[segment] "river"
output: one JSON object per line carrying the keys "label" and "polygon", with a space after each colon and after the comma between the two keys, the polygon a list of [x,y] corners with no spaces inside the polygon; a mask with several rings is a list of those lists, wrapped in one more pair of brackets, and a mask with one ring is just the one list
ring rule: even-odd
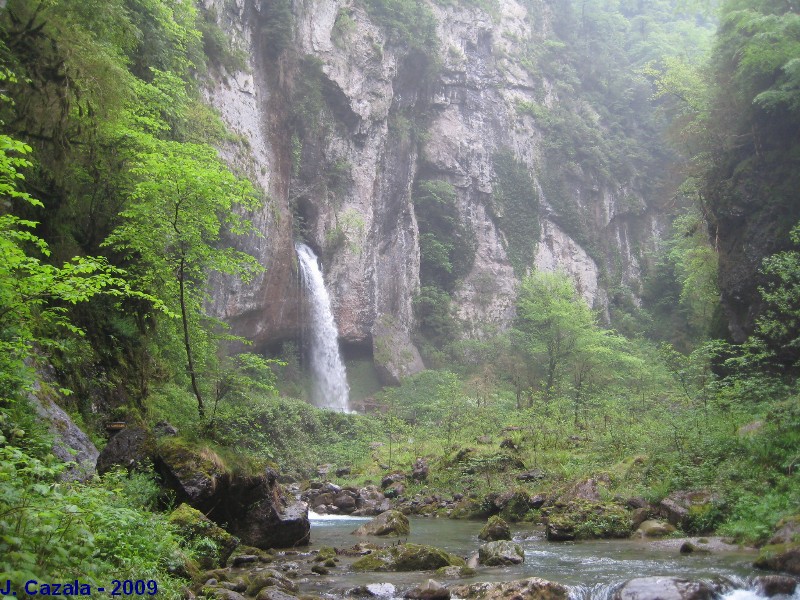
{"label": "river", "polygon": [[[760,598],[751,584],[752,577],[762,574],[751,566],[755,555],[751,550],[731,549],[703,554],[682,555],[678,552],[680,542],[673,540],[655,542],[643,540],[599,540],[579,542],[547,542],[541,528],[519,523],[512,528],[514,540],[524,548],[525,563],[510,567],[478,567],[475,577],[457,580],[459,584],[481,581],[507,581],[532,577],[538,577],[570,586],[572,600],[600,600],[608,598],[619,585],[632,578],[652,576],[668,576],[696,580],[725,579],[733,590],[726,595],[726,600],[753,600]],[[352,571],[344,559],[341,565],[324,576],[301,581],[301,592],[334,598],[344,596],[346,591],[359,586],[369,586],[374,593],[385,598],[402,597],[404,591],[436,576],[430,573],[364,573]],[[411,535],[401,541],[432,545],[466,558],[476,552],[481,543],[477,536],[482,526],[481,522],[430,518],[411,518]],[[325,546],[348,548],[359,542],[370,541],[380,544],[395,543],[395,539],[360,537],[350,535],[353,530],[368,519],[342,516],[320,516],[312,513],[312,550]],[[800,600],[799,590],[790,600]]]}

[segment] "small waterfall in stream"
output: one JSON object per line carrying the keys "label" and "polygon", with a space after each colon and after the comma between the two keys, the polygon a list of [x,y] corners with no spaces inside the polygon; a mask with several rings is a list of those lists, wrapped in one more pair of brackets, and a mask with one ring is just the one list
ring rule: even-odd
{"label": "small waterfall in stream", "polygon": [[337,327],[332,312],[330,298],[324,284],[323,276],[316,255],[309,247],[301,243],[296,243],[295,247],[299,262],[302,283],[308,305],[308,332],[310,336],[309,361],[313,379],[312,401],[315,406],[342,412],[349,412],[349,388],[347,382],[345,368],[339,351]]}

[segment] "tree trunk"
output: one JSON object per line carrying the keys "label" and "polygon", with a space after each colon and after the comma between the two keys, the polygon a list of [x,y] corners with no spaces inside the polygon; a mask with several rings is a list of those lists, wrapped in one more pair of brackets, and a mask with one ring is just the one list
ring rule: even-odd
{"label": "tree trunk", "polygon": [[185,257],[181,256],[179,272],[180,303],[184,337],[184,345],[187,357],[187,366],[191,381],[192,389],[197,399],[198,405],[198,412],[201,419],[204,419],[204,402],[197,381],[193,358],[189,332],[188,318],[185,299]]}

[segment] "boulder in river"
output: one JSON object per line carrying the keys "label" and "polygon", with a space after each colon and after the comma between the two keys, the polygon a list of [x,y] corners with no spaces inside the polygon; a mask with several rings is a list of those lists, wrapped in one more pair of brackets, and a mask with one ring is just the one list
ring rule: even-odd
{"label": "boulder in river", "polygon": [[670,534],[676,531],[675,527],[668,523],[662,521],[650,519],[652,520],[646,520],[639,525],[637,532],[643,537],[662,537]]}
{"label": "boulder in river", "polygon": [[548,511],[545,519],[547,539],[551,541],[566,541],[578,539],[613,538],[622,538],[630,536],[633,530],[633,525],[631,514],[622,506],[613,502],[603,503],[577,499],[565,504],[558,504]]}
{"label": "boulder in river", "polygon": [[694,581],[673,577],[645,577],[630,580],[614,593],[613,600],[710,600],[715,597],[718,592],[711,584],[703,581]]}
{"label": "boulder in river", "polygon": [[798,581],[793,577],[778,575],[767,575],[757,577],[754,582],[758,588],[760,595],[770,598],[777,595],[781,595],[792,596],[795,592],[798,586]]}
{"label": "boulder in river", "polygon": [[505,566],[524,563],[524,553],[520,545],[508,540],[502,540],[487,543],[482,545],[479,549],[479,563],[486,566]]}
{"label": "boulder in river", "polygon": [[511,533],[508,524],[500,517],[496,515],[490,518],[478,534],[479,539],[486,541],[511,540]]}
{"label": "boulder in river", "polygon": [[430,578],[427,582],[407,592],[404,597],[408,599],[417,600],[449,600],[451,597],[450,591],[446,587]]}
{"label": "boulder in river", "polygon": [[480,582],[451,588],[452,596],[469,600],[496,600],[516,598],[528,600],[567,600],[569,595],[568,588],[561,584],[538,578],[529,578],[529,579],[506,582]]}
{"label": "boulder in river", "polygon": [[395,510],[389,510],[381,514],[352,532],[353,535],[397,536],[406,536],[410,534],[410,524],[408,519],[402,512]]}
{"label": "boulder in river", "polygon": [[754,566],[759,568],[785,572],[800,576],[800,514],[782,519],[778,524],[776,531],[767,545],[762,548]]}
{"label": "boulder in river", "polygon": [[377,550],[353,563],[352,568],[357,571],[417,571],[434,570],[448,566],[462,566],[466,564],[462,558],[432,546],[413,544],[400,544]]}

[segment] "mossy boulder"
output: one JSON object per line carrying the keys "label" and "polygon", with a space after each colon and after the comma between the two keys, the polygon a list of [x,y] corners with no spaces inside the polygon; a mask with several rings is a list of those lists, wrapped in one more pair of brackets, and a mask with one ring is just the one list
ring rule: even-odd
{"label": "mossy boulder", "polygon": [[397,510],[389,510],[379,515],[372,520],[353,531],[352,534],[362,536],[366,535],[385,536],[406,536],[410,534],[410,524],[408,519],[404,514]]}
{"label": "mossy boulder", "polygon": [[672,493],[658,504],[658,512],[674,526],[680,528],[687,533],[700,534],[712,531],[719,522],[723,516],[720,507],[719,499],[711,492],[703,490],[695,491],[677,491]]}
{"label": "mossy boulder", "polygon": [[759,555],[753,564],[757,568],[788,573],[794,575],[800,575],[800,543],[792,542],[791,543],[771,544],[761,548]]}
{"label": "mossy boulder", "polygon": [[514,523],[524,521],[532,507],[531,496],[526,490],[518,489],[509,494],[502,504],[499,515],[506,521]]}
{"label": "mossy boulder", "polygon": [[478,534],[479,539],[486,541],[511,540],[511,533],[508,524],[499,516],[495,515],[490,518]]}
{"label": "mossy boulder", "polygon": [[432,546],[413,544],[400,544],[375,551],[353,563],[352,568],[357,571],[422,571],[433,570],[449,566],[467,566],[462,558]]}
{"label": "mossy boulder", "polygon": [[794,515],[783,519],[777,525],[776,530],[768,544],[762,548],[754,564],[755,567],[769,570],[780,571],[800,576],[800,515]]}
{"label": "mossy boulder", "polygon": [[232,553],[239,543],[239,540],[208,519],[199,511],[184,503],[173,511],[169,518],[169,522],[177,528],[179,534],[193,546],[200,566],[205,569],[211,569],[224,566]]}
{"label": "mossy boulder", "polygon": [[546,536],[549,541],[559,541],[580,540],[602,538],[620,538],[629,537],[633,530],[633,523],[631,515],[625,507],[615,503],[603,503],[577,499],[565,504],[557,504],[546,514]]}
{"label": "mossy boulder", "polygon": [[520,545],[508,540],[501,540],[484,544],[479,549],[479,563],[486,566],[506,566],[524,563],[524,553]]}
{"label": "mossy boulder", "polygon": [[175,491],[178,500],[197,506],[213,497],[230,479],[230,474],[222,459],[213,451],[204,447],[196,447],[178,438],[163,439],[158,447],[156,462],[159,471],[168,486]]}
{"label": "mossy boulder", "polygon": [[449,516],[452,519],[475,519],[486,518],[491,515],[494,511],[487,507],[487,503],[482,503],[475,499],[463,499],[458,501]]}
{"label": "mossy boulder", "polygon": [[298,588],[296,583],[290,579],[284,574],[274,569],[267,569],[254,573],[251,577],[248,582],[247,588],[245,593],[249,596],[256,596],[262,590],[266,588],[278,588],[290,592],[296,592]]}
{"label": "mossy boulder", "polygon": [[655,538],[653,537],[662,537],[670,534],[676,531],[675,527],[668,523],[662,521],[650,519],[652,520],[646,520],[640,524],[636,532],[643,537]]}
{"label": "mossy boulder", "polygon": [[459,579],[472,577],[478,574],[476,570],[467,566],[449,566],[445,567],[442,567],[436,570],[437,577],[444,579]]}

